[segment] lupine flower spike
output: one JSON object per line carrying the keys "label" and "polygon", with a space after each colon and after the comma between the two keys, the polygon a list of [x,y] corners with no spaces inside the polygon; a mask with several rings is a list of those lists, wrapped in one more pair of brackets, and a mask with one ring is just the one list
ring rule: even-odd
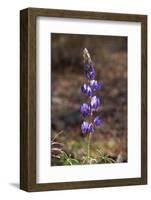
{"label": "lupine flower spike", "polygon": [[89,53],[87,49],[85,48],[83,51],[84,72],[84,75],[86,79],[86,83],[83,83],[82,87],[81,88],[81,92],[88,98],[87,102],[82,104],[80,108],[80,111],[84,119],[82,124],[81,125],[81,130],[84,136],[88,135],[88,149],[87,158],[89,161],[90,157],[90,140],[91,134],[93,134],[96,127],[101,125],[102,123],[102,121],[99,116],[93,117],[94,113],[98,110],[101,105],[101,102],[99,97],[97,97],[95,93],[102,88],[102,85],[96,80],[95,79],[95,74],[94,65],[92,61]]}

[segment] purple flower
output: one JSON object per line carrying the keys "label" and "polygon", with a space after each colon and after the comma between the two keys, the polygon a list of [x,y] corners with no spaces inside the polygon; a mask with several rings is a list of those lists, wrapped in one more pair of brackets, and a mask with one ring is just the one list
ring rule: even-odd
{"label": "purple flower", "polygon": [[89,133],[93,133],[94,132],[94,128],[92,123],[89,124],[88,122],[84,121],[81,125],[81,130],[83,134]]}
{"label": "purple flower", "polygon": [[94,127],[92,123],[90,123],[89,126],[88,130],[89,128],[88,132],[90,133],[93,133],[94,131]]}
{"label": "purple flower", "polygon": [[90,86],[93,91],[95,91],[99,89],[101,89],[101,84],[99,83],[95,80],[90,80]]}
{"label": "purple flower", "polygon": [[81,86],[81,91],[85,94],[89,96],[89,97],[92,96],[92,90],[90,86],[86,84],[83,84],[82,88]]}
{"label": "purple flower", "polygon": [[100,126],[102,124],[102,120],[97,116],[96,118],[95,116],[94,122],[95,127],[96,126]]}
{"label": "purple flower", "polygon": [[85,117],[89,115],[90,113],[90,106],[87,105],[89,104],[84,103],[82,106],[81,104],[80,111],[82,113],[83,117]]}
{"label": "purple flower", "polygon": [[88,80],[93,80],[95,76],[95,73],[94,68],[92,63],[91,62],[89,66],[86,70],[85,68],[85,74],[86,78],[90,79]]}
{"label": "purple flower", "polygon": [[85,76],[90,80],[94,79],[95,75],[93,71],[88,71],[87,69],[85,72]]}
{"label": "purple flower", "polygon": [[83,50],[84,66],[84,75],[87,79],[87,81],[83,84],[81,88],[81,92],[87,96],[87,103],[83,103],[80,108],[80,111],[85,120],[86,120],[87,116],[88,118],[91,114],[91,118],[88,122],[84,121],[81,125],[81,130],[83,134],[89,134],[93,133],[95,128],[100,125],[102,124],[102,120],[97,116],[98,117],[93,117],[93,112],[97,110],[99,107],[101,103],[100,102],[100,98],[96,97],[98,96],[93,96],[93,92],[97,91],[97,90],[101,89],[102,85],[95,80],[94,81],[95,75],[95,73],[94,66],[89,53],[87,49],[86,48]]}
{"label": "purple flower", "polygon": [[89,66],[90,71],[94,71],[94,66],[92,62],[91,63],[90,61]]}
{"label": "purple flower", "polygon": [[94,96],[91,98],[90,106],[91,105],[92,110],[96,110],[100,105],[100,99],[98,97]]}
{"label": "purple flower", "polygon": [[83,134],[86,134],[88,132],[89,128],[89,123],[85,121],[81,124],[81,130]]}

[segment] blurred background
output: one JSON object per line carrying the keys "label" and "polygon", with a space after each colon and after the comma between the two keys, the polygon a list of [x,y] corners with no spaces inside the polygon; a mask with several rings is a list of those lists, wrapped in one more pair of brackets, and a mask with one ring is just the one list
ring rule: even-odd
{"label": "blurred background", "polygon": [[[112,158],[118,162],[127,162],[127,37],[111,36],[84,35],[70,34],[60,34],[52,33],[51,36],[51,87],[52,91],[51,102],[51,141],[55,137],[57,141],[62,144],[62,149],[74,158],[80,159],[86,152],[86,147],[85,138],[82,136],[80,126],[81,128],[82,118],[79,109],[81,104],[87,100],[81,94],[81,87],[84,82],[84,72],[82,52],[84,48],[87,48],[91,56],[91,58],[94,63],[96,78],[94,78],[103,84],[102,89],[96,94],[101,98],[102,106],[97,115],[100,115],[103,121],[103,125],[96,129],[93,135],[91,143],[91,155],[95,158],[97,149],[100,148]],[[51,157],[51,165],[60,165],[58,159]]]}

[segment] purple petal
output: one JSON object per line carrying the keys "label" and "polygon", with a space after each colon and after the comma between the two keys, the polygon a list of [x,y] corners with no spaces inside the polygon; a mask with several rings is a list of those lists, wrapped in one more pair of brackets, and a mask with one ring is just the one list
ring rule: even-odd
{"label": "purple petal", "polygon": [[97,116],[96,118],[95,116],[94,122],[95,127],[96,126],[100,126],[102,124],[102,120]]}

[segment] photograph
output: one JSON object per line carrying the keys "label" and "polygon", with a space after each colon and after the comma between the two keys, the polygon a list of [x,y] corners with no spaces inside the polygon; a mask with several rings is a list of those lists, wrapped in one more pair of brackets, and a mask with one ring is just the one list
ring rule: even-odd
{"label": "photograph", "polygon": [[127,61],[128,51],[127,46],[128,38],[124,36],[96,35],[57,33],[51,33],[50,38],[51,60],[51,79],[50,83],[51,87],[51,117],[50,121],[51,125],[50,142],[50,165],[53,166],[101,164],[114,164],[128,162],[128,146],[127,113]]}
{"label": "photograph", "polygon": [[30,192],[43,191],[79,189],[90,188],[113,187],[137,185],[147,185],[147,15],[138,14],[103,12],[98,12],[41,8],[27,8],[20,11],[20,189]]}

